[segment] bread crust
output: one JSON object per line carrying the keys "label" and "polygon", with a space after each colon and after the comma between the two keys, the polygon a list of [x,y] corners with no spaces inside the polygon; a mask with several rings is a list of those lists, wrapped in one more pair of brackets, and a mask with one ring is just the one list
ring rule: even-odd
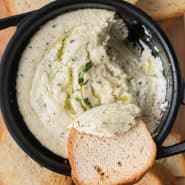
{"label": "bread crust", "polygon": [[[17,12],[15,7],[14,0],[2,0],[4,1],[6,6],[8,10],[12,15],[15,14],[17,13],[15,12]],[[126,0],[128,1],[132,4],[136,4],[138,0]],[[30,0],[30,4],[32,1],[33,0]],[[46,4],[48,3],[47,1]],[[40,8],[39,6],[38,8]],[[20,1],[21,3],[21,0]]]}
{"label": "bread crust", "polygon": [[161,21],[162,20],[174,18],[179,17],[183,15],[185,11],[185,9],[183,10],[177,10],[168,14],[163,14],[161,15],[157,14],[153,14],[153,16],[152,17],[156,20]]}
{"label": "bread crust", "polygon": [[74,183],[76,184],[74,185],[81,185],[81,184],[76,177],[76,174],[74,172],[76,171],[76,167],[73,156],[73,149],[72,147],[73,139],[77,133],[76,129],[72,128],[70,131],[70,133],[68,139],[68,146],[67,144],[68,148],[68,154],[69,162],[70,166],[71,166],[73,167],[71,171],[71,175]]}
{"label": "bread crust", "polygon": [[[74,128],[72,128],[69,135],[68,142],[68,154],[69,162],[72,168],[72,173],[71,171],[73,181],[74,181],[76,185],[83,185],[84,183],[79,180],[77,176],[77,168],[74,157],[73,149],[73,145],[75,137],[79,134],[81,134]],[[152,149],[153,148],[151,156],[152,159],[151,160],[147,165],[143,167],[142,172],[139,172],[133,175],[136,177],[132,178],[131,177],[126,180],[124,179],[125,180],[121,180],[121,182],[115,185],[129,185],[134,183],[140,180],[147,172],[151,167],[152,169],[153,164],[155,160],[156,154],[156,145],[153,143]],[[124,181],[124,183],[122,182]]]}
{"label": "bread crust", "polygon": [[134,184],[135,185],[164,185],[164,184],[167,185],[175,185],[175,178],[170,171],[161,164],[156,162],[155,163],[153,166],[147,173],[138,183]]}
{"label": "bread crust", "polygon": [[[180,7],[178,3],[176,4],[179,0],[164,0],[166,1],[158,0],[140,0],[137,2],[137,6],[142,9],[156,20],[163,20],[177,17],[183,15],[185,11],[185,1],[183,0],[181,0],[182,7],[181,5]],[[160,3],[162,2],[166,2],[164,4]]]}

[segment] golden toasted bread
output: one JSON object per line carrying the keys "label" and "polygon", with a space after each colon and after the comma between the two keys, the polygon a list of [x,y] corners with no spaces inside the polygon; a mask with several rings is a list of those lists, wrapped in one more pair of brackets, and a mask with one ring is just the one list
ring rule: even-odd
{"label": "golden toasted bread", "polygon": [[171,18],[179,16],[184,14],[185,10],[185,0],[140,0],[137,2],[137,6],[142,9],[148,14],[154,18],[154,19],[158,20],[162,20]]}

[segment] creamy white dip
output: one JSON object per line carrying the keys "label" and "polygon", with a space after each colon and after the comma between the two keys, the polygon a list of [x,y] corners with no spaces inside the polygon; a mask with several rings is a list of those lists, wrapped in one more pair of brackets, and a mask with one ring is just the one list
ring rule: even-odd
{"label": "creamy white dip", "polygon": [[[155,129],[155,125],[159,122],[162,110],[164,110],[166,90],[166,81],[163,75],[163,68],[162,63],[159,57],[154,58],[151,53],[148,47],[143,43],[144,50],[140,56],[134,52],[123,42],[127,36],[127,29],[121,19],[115,18],[115,13],[110,11],[97,9],[85,9],[72,12],[59,16],[43,25],[37,33],[33,37],[22,55],[18,71],[17,82],[17,97],[20,110],[28,127],[35,136],[42,144],[55,153],[67,158],[67,150],[66,143],[70,125],[77,116],[88,110],[99,105],[104,105],[116,102],[124,104],[131,104],[126,106],[134,107],[135,112],[133,117],[143,115],[151,132]],[[103,135],[111,135],[123,127],[120,125],[114,128],[107,124],[103,126],[111,129],[104,129]],[[100,123],[94,130],[94,134],[99,133],[102,127]],[[107,116],[107,123],[110,116]],[[90,118],[93,120],[94,115]]]}

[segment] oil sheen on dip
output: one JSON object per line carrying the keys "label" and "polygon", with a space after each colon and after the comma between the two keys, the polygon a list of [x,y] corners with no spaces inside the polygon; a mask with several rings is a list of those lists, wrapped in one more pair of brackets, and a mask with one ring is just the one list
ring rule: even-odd
{"label": "oil sheen on dip", "polygon": [[[17,97],[20,110],[27,126],[39,141],[50,150],[59,155],[67,158],[67,150],[66,143],[68,136],[69,128],[75,118],[84,112],[89,110],[96,106],[109,104],[117,102],[132,108],[134,114],[130,114],[133,118],[140,115],[144,116],[147,125],[152,133],[161,117],[161,112],[165,110],[166,81],[163,75],[163,67],[160,57],[153,57],[149,48],[141,41],[144,51],[139,55],[132,51],[124,42],[128,34],[127,28],[121,19],[115,17],[115,12],[99,9],[85,9],[64,14],[55,18],[43,25],[37,33],[33,36],[21,57],[17,78]],[[113,129],[109,124],[100,126],[95,127],[100,130],[104,128],[103,135],[112,135],[124,125],[115,124]],[[95,128],[93,133],[100,133]]]}

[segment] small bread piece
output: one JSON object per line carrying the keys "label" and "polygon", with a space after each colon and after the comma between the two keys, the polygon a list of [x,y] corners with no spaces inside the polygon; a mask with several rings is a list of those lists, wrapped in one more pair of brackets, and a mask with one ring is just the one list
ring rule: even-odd
{"label": "small bread piece", "polygon": [[[12,14],[18,14],[30,11],[36,9],[40,8],[49,3],[55,0],[3,0],[5,1],[8,8]],[[139,0],[125,0],[128,2],[133,4],[137,4],[135,3]]]}
{"label": "small bread piece", "polygon": [[74,128],[71,129],[68,141],[68,152],[69,159],[72,169],[72,178],[76,185],[115,185],[122,184],[122,185],[134,183],[142,177],[152,166],[155,160],[156,154],[156,146],[150,134],[145,125],[142,121],[138,121],[129,131],[117,136],[111,137],[99,137],[94,135],[88,134],[83,133],[78,131]]}
{"label": "small bread piece", "polygon": [[185,10],[185,0],[140,0],[137,2],[137,6],[142,9],[156,20],[162,20],[179,16],[184,14]]}
{"label": "small bread piece", "polygon": [[12,14],[18,14],[26,12],[33,10],[38,9],[51,2],[55,0],[4,0],[9,10]]}
{"label": "small bread piece", "polygon": [[[166,167],[172,172],[174,176],[179,177],[185,177],[185,154],[183,153],[170,157],[159,160],[160,164],[161,163]],[[182,138],[180,134],[176,132],[173,131],[173,132],[169,134],[169,135],[166,139],[164,143],[165,147],[166,146],[172,145],[178,143],[182,141]]]}
{"label": "small bread piece", "polygon": [[153,166],[141,180],[135,184],[133,185],[175,185],[175,178],[171,172],[172,171],[170,171],[165,167],[161,164],[156,162],[155,163]]}
{"label": "small bread piece", "polygon": [[[42,167],[34,161],[20,149],[18,145],[16,144],[8,133],[6,129],[2,127],[0,127],[0,185],[72,185],[72,181],[71,177],[66,177],[62,175],[58,174],[46,169],[46,168]],[[0,124],[2,124],[1,121],[0,119]]]}

